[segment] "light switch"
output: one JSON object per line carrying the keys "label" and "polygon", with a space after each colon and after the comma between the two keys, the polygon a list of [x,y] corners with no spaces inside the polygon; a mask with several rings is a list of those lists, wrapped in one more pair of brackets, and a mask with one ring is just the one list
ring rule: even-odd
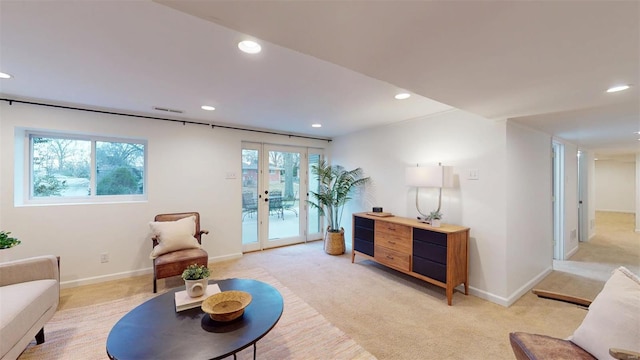
{"label": "light switch", "polygon": [[479,170],[477,169],[469,169],[468,176],[468,180],[479,180]]}
{"label": "light switch", "polygon": [[226,175],[226,179],[236,179],[236,177],[237,177],[235,172],[227,172]]}

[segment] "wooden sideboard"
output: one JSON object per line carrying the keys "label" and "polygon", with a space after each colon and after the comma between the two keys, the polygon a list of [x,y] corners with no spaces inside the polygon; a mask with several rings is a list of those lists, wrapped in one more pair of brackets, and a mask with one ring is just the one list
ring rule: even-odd
{"label": "wooden sideboard", "polygon": [[436,228],[413,219],[395,216],[383,217],[361,213],[353,214],[352,263],[354,263],[356,254],[360,255],[386,266],[446,289],[446,293],[448,305],[452,305],[453,289],[460,284],[464,284],[464,293],[468,296],[468,250],[469,228],[455,225],[445,224]]}

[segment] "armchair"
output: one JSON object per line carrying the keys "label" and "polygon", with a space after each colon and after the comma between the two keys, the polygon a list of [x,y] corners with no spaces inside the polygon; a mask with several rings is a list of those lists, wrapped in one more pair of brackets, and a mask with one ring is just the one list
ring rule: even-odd
{"label": "armchair", "polygon": [[593,301],[561,294],[533,289],[533,292],[540,297],[568,302],[584,307],[588,307],[589,311],[582,323],[569,339],[559,339],[543,335],[520,332],[509,333],[509,340],[515,356],[519,360],[550,359],[613,359],[636,360],[640,359],[640,279],[624,267],[620,267],[614,271],[602,290]]}
{"label": "armchair", "polygon": [[153,292],[157,293],[157,280],[163,278],[181,275],[184,270],[191,264],[195,264],[207,266],[208,262],[208,253],[201,248],[201,236],[210,232],[200,229],[200,216],[198,212],[184,212],[182,213],[172,213],[156,215],[154,221],[150,223],[152,234],[152,249],[151,257],[153,260]]}

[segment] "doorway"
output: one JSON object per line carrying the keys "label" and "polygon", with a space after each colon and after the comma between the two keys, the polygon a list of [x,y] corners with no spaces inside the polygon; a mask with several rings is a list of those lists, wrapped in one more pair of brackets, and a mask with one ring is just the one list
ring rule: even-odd
{"label": "doorway", "polygon": [[308,211],[306,204],[309,186],[309,165],[318,161],[322,156],[322,150],[280,145],[253,143],[242,143],[242,236],[243,252],[254,251],[305,242],[323,237],[319,225],[322,220],[316,212]]}

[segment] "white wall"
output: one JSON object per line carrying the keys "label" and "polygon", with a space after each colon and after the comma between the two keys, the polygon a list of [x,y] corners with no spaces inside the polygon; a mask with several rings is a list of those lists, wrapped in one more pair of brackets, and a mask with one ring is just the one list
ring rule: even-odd
{"label": "white wall", "polygon": [[[315,147],[327,147],[329,142],[214,128],[153,120],[92,113],[0,102],[0,145],[0,182],[2,186],[0,193],[0,228],[10,231],[23,242],[15,248],[17,258],[52,253],[61,257],[61,281],[70,285],[106,280],[151,271],[151,261],[148,257],[151,250],[151,244],[148,238],[148,224],[156,214],[165,212],[194,211],[201,212],[201,227],[211,232],[203,237],[203,245],[213,261],[241,256],[241,177],[231,180],[224,178],[227,172],[241,173],[241,141],[249,141]],[[107,135],[146,138],[148,142],[148,201],[136,203],[35,206],[14,207],[13,195],[14,181],[14,133],[16,127],[36,128]],[[99,253],[108,252],[111,260],[107,263],[100,263]]]}
{"label": "white wall", "polygon": [[[61,256],[62,280],[67,284],[80,284],[150,272],[148,223],[156,213],[178,211],[199,210],[202,217],[202,227],[212,232],[202,240],[213,261],[241,256],[241,180],[226,180],[225,174],[232,171],[240,173],[241,141],[253,141],[328,148],[332,162],[350,168],[361,167],[374,182],[362,198],[351,203],[345,213],[346,239],[351,237],[350,213],[380,206],[399,216],[415,217],[415,190],[405,186],[404,171],[409,166],[441,163],[453,168],[456,188],[443,190],[444,222],[470,226],[470,290],[472,294],[503,305],[511,305],[521,294],[522,290],[540,278],[540,271],[549,265],[551,255],[542,258],[545,233],[552,236],[549,221],[541,221],[535,226],[530,214],[546,214],[540,206],[544,201],[532,194],[550,193],[550,176],[544,181],[545,171],[550,171],[549,138],[530,130],[490,120],[458,110],[347,135],[334,139],[329,150],[327,142],[210,128],[198,126],[15,104],[11,106],[0,103],[1,183],[0,227],[14,232],[23,242],[17,249],[20,257],[51,253]],[[27,127],[148,138],[149,164],[148,201],[142,203],[13,207],[13,140],[15,127]],[[425,212],[437,207],[437,192],[423,189],[419,200]],[[101,264],[98,259],[101,252],[110,253],[110,262]],[[478,170],[479,180],[469,180],[469,170]],[[518,186],[512,182],[525,181]]]}
{"label": "white wall", "polygon": [[507,294],[515,294],[522,295],[552,270],[553,244],[552,177],[551,156],[552,138],[547,134],[509,122],[507,126],[507,162],[506,181],[507,219],[506,224]]}
{"label": "white wall", "polygon": [[[541,240],[537,234],[551,234],[550,222],[542,222],[532,235],[521,231],[518,238],[512,239],[507,236],[507,219],[521,223],[532,222],[528,210],[521,220],[518,214],[509,215],[507,181],[513,178],[507,175],[507,122],[496,122],[458,110],[452,110],[444,113],[335,138],[332,147],[333,161],[348,168],[361,167],[375,182],[366,200],[350,207],[351,212],[368,210],[371,205],[383,206],[385,210],[400,216],[412,217],[416,215],[414,190],[405,185],[404,172],[406,167],[410,166],[442,163],[452,167],[458,185],[456,189],[444,189],[442,209],[445,222],[470,227],[470,290],[472,294],[503,305],[509,305],[520,296],[514,289],[519,289],[526,283],[530,283],[539,277],[541,271],[550,265],[551,255],[548,251],[546,257],[542,260],[539,249],[532,258],[528,249],[538,247]],[[532,171],[540,168],[550,169],[550,141],[547,135],[543,154],[525,152],[512,158],[536,163]],[[437,206],[435,191],[430,196],[427,188],[420,200],[424,212],[433,209]],[[550,174],[542,184],[535,182],[528,183],[531,192],[538,194],[542,191],[550,192]],[[537,152],[542,147],[538,145],[545,137],[538,134],[531,147],[528,143],[523,146]],[[479,170],[479,180],[468,180],[468,174],[470,169]],[[522,269],[518,268],[522,259],[528,259],[528,265]],[[515,270],[517,274],[512,282],[509,274]],[[541,209],[534,208],[533,212],[544,213]],[[347,236],[351,237],[351,229],[347,228]],[[515,240],[517,246],[507,245]]]}
{"label": "white wall", "polygon": [[636,209],[636,166],[635,162],[628,162],[613,160],[597,160],[595,166],[595,184],[596,210],[601,211],[610,211],[634,213]]}

